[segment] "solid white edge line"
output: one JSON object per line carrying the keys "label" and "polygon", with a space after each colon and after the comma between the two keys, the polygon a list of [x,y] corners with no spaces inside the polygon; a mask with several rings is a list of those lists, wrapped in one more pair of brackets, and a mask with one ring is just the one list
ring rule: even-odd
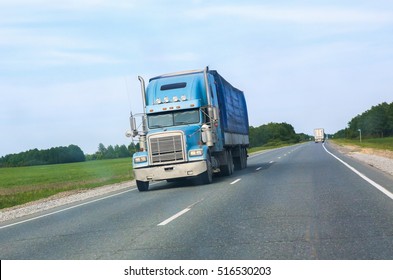
{"label": "solid white edge line", "polygon": [[66,211],[72,209],[85,205],[89,204],[106,199],[112,197],[126,193],[132,191],[136,190],[136,188],[134,188],[118,193],[117,193],[97,199],[79,204],[72,206],[59,210],[45,214],[41,215],[28,219],[17,222],[3,226],[0,227],[0,229],[2,229],[25,223],[31,221],[39,219],[45,217],[49,216]]}
{"label": "solid white edge line", "polygon": [[242,179],[238,178],[240,179],[237,179],[234,181],[229,184],[234,184],[240,181]]}
{"label": "solid white edge line", "polygon": [[186,208],[181,211],[177,213],[169,218],[158,224],[157,226],[163,226],[171,222],[177,218],[191,210],[191,208]]}
{"label": "solid white edge line", "polygon": [[391,199],[393,200],[393,194],[387,190],[385,188],[369,178],[354,168],[347,163],[336,156],[327,150],[324,143],[323,142],[323,147],[327,153],[334,157],[335,158],[363,179],[369,183],[373,186]]}
{"label": "solid white edge line", "polygon": [[262,167],[258,167],[257,169],[256,167],[256,171],[258,171],[262,169]]}

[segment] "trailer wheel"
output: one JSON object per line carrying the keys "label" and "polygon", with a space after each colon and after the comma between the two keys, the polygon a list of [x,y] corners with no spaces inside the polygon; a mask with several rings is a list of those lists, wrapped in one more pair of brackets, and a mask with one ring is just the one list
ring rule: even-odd
{"label": "trailer wheel", "polygon": [[239,157],[235,157],[233,158],[234,166],[234,170],[241,170],[242,168],[242,151],[240,148],[239,153]]}
{"label": "trailer wheel", "polygon": [[234,166],[234,170],[240,170],[244,168],[243,165],[243,158],[242,160],[243,154],[243,148],[241,147],[239,147],[237,152],[235,153],[239,155],[233,158]]}
{"label": "trailer wheel", "polygon": [[149,181],[141,181],[137,180],[136,182],[138,190],[141,192],[143,192],[148,191],[149,187]]}
{"label": "trailer wheel", "polygon": [[247,168],[247,152],[246,148],[242,148],[241,151],[241,169],[243,169]]}
{"label": "trailer wheel", "polygon": [[241,147],[239,149],[239,156],[234,158],[234,162],[235,170],[241,170],[246,168],[247,166],[247,150],[245,148]]}
{"label": "trailer wheel", "polygon": [[226,150],[225,153],[226,160],[226,164],[221,166],[220,169],[221,169],[221,173],[225,176],[230,176],[234,171],[234,163],[231,151],[230,150]]}

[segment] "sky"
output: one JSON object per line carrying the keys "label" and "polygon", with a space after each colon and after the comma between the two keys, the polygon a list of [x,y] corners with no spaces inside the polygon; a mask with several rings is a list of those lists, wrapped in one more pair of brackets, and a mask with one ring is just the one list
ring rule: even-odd
{"label": "sky", "polygon": [[325,0],[318,1],[272,0],[261,1],[201,0],[178,1],[90,0],[0,0],[0,156],[36,148],[43,149],[60,146],[77,145],[86,153],[91,154],[97,151],[99,143],[106,145],[128,145],[131,140],[124,135],[129,126],[129,113],[143,112],[138,74],[147,80],[161,74],[209,67],[216,70],[234,86],[244,91],[248,105],[249,123],[255,127],[271,122],[285,122],[291,124],[297,133],[312,134],[314,128],[323,127],[328,134],[344,128],[353,117],[383,102],[393,102],[393,2],[389,0]]}

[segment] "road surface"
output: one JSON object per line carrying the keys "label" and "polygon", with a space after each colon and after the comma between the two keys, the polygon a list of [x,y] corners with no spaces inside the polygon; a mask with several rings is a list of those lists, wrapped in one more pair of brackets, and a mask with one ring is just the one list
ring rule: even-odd
{"label": "road surface", "polygon": [[[357,162],[338,153],[328,144],[307,143],[273,150],[249,157],[247,169],[235,172],[231,177],[216,177],[211,185],[196,186],[189,182],[177,183],[160,182],[152,184],[149,192],[139,193],[133,185],[125,192],[73,205],[64,206],[39,215],[0,224],[0,259],[198,259],[302,259],[393,259],[393,195],[393,178],[373,168]],[[348,166],[333,156],[335,155],[343,160]]]}

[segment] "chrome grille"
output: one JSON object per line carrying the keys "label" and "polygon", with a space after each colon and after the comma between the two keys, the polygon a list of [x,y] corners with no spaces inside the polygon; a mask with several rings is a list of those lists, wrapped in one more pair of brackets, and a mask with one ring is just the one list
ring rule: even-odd
{"label": "chrome grille", "polygon": [[151,159],[152,164],[160,164],[176,162],[180,162],[184,161],[184,153],[183,148],[182,133],[170,133],[172,134],[165,133],[165,135],[154,135],[149,138],[149,144]]}

